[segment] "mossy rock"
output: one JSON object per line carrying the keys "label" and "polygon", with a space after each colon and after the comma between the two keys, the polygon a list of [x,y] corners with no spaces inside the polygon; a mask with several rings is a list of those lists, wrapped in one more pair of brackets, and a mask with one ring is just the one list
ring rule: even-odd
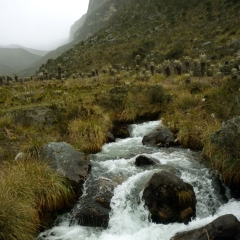
{"label": "mossy rock", "polygon": [[156,223],[161,223],[166,224],[176,222],[182,222],[186,224],[190,221],[192,217],[195,217],[196,211],[196,197],[193,188],[190,184],[184,182],[179,178],[172,173],[164,170],[154,174],[146,185],[145,189],[143,191],[143,199],[151,214],[152,221]]}

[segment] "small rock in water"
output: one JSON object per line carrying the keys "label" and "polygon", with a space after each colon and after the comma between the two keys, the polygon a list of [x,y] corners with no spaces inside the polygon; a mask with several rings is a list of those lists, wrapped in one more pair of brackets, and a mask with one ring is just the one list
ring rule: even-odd
{"label": "small rock in water", "polygon": [[141,166],[150,165],[154,165],[160,162],[156,161],[158,160],[149,157],[143,156],[145,155],[141,155],[137,157],[135,161],[135,165],[139,167]]}
{"label": "small rock in water", "polygon": [[144,136],[142,141],[143,145],[149,145],[163,147],[169,147],[175,145],[175,141],[173,133],[165,126],[160,126],[162,127],[159,127],[155,130],[151,132]]}

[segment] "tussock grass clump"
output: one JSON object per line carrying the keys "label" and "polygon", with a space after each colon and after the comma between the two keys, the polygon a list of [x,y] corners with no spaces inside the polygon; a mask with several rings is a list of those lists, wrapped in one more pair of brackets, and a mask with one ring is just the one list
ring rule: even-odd
{"label": "tussock grass clump", "polygon": [[216,119],[211,117],[211,115],[203,111],[200,111],[196,109],[191,111],[187,115],[178,111],[173,115],[165,115],[164,122],[166,122],[169,128],[175,133],[178,140],[180,144],[187,148],[193,148],[191,149],[201,150],[205,144],[209,141],[210,134],[215,130],[219,128],[220,124]]}
{"label": "tussock grass clump", "polygon": [[[231,187],[235,189],[239,189],[240,177],[240,153],[238,148],[220,148],[214,144],[210,143],[204,146],[203,153],[207,158],[209,160],[209,164],[211,168],[218,170],[221,174],[223,181],[226,185]],[[230,152],[234,153],[235,157],[234,158],[232,154],[230,154]]]}
{"label": "tussock grass clump", "polygon": [[[173,93],[172,102],[168,104],[165,114],[163,114],[163,121],[175,134],[180,144],[184,146],[184,147],[201,150],[205,144],[209,141],[210,135],[212,132],[218,129],[220,125],[220,121],[211,114],[206,109],[209,103],[201,96],[205,93],[193,94],[185,89],[180,91],[174,88],[172,91]],[[179,86],[180,90],[183,86]]]}
{"label": "tussock grass clump", "polygon": [[200,99],[199,100],[199,96],[197,96],[193,95],[186,91],[182,91],[184,92],[179,92],[178,96],[177,97],[176,101],[174,105],[177,105],[175,106],[178,111],[182,111],[185,112],[195,108],[198,107]]}
{"label": "tussock grass clump", "polygon": [[0,200],[0,239],[7,240],[18,240],[16,239],[26,240],[33,239],[37,232],[41,226],[43,220],[43,217],[55,211],[71,205],[74,199],[74,195],[72,189],[65,179],[52,170],[46,163],[34,160],[25,160],[14,162],[5,162],[0,165],[0,189],[1,193]]}
{"label": "tussock grass clump", "polygon": [[97,106],[88,110],[87,111],[85,117],[77,118],[69,122],[68,126],[69,136],[69,141],[78,149],[85,152],[95,153],[96,152],[101,151],[103,145],[107,139],[107,133],[111,128],[112,124],[107,114],[105,114],[101,108]]}
{"label": "tussock grass clump", "polygon": [[118,119],[121,122],[132,122],[137,119],[138,113],[138,109],[137,109],[135,104],[132,102],[128,102],[127,104],[126,102],[124,109],[120,115]]}
{"label": "tussock grass clump", "polygon": [[40,126],[28,126],[30,127],[17,126],[15,132],[19,139],[24,138],[25,138],[25,140],[21,145],[20,149],[18,149],[22,152],[29,158],[39,159],[40,155],[40,151],[43,145],[49,142],[54,142],[58,141],[59,135],[59,134],[53,126],[46,127],[44,126],[38,125]]}
{"label": "tussock grass clump", "polygon": [[165,93],[162,86],[163,85],[157,84],[150,86],[147,88],[147,90],[146,94],[148,95],[150,103],[155,103],[162,104],[164,102],[165,98]]}

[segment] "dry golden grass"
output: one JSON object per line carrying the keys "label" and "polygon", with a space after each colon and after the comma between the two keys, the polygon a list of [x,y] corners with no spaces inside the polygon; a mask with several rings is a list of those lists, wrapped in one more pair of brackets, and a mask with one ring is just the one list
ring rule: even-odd
{"label": "dry golden grass", "polygon": [[18,240],[16,239],[26,240],[33,239],[41,225],[44,215],[69,206],[73,203],[74,198],[74,194],[68,182],[62,177],[55,172],[46,163],[39,161],[26,159],[21,161],[9,162],[5,162],[0,165],[0,189],[1,193],[0,200],[0,237],[4,240]]}
{"label": "dry golden grass", "polygon": [[69,122],[68,126],[69,136],[69,142],[71,143],[78,149],[85,152],[96,152],[100,151],[103,145],[107,139],[107,132],[111,129],[112,125],[109,116],[105,113],[103,111],[99,106],[95,106],[88,111],[86,108],[86,112],[85,116],[80,117],[73,120]]}
{"label": "dry golden grass", "polygon": [[235,147],[233,146],[232,148],[220,147],[214,144],[209,141],[204,147],[203,152],[204,156],[209,160],[209,166],[213,169],[215,169],[219,171],[225,184],[234,188],[239,188],[240,178],[240,152],[239,147]]}
{"label": "dry golden grass", "polygon": [[[38,127],[34,126],[24,127],[18,124],[12,125],[13,120],[10,115],[1,114],[0,121],[0,125],[4,142],[8,141],[21,143],[20,150],[31,156],[37,157],[40,149],[43,145],[50,141],[66,141],[70,143],[79,150],[88,153],[94,153],[101,150],[102,146],[107,141],[107,133],[111,128],[114,122],[133,122],[140,118],[160,115],[164,122],[176,135],[179,141],[184,147],[196,149],[203,149],[204,154],[211,160],[217,153],[209,140],[212,133],[220,127],[222,121],[230,118],[240,112],[239,106],[234,102],[239,91],[239,83],[233,83],[230,78],[225,78],[218,79],[206,77],[190,77],[191,82],[186,82],[186,76],[181,76],[171,75],[169,78],[162,74],[156,74],[146,81],[136,80],[134,75],[119,72],[120,80],[115,84],[109,80],[111,77],[107,74],[95,78],[77,79],[70,79],[63,81],[59,81],[55,80],[38,82],[30,81],[23,85],[19,85],[13,86],[13,92],[8,90],[6,108],[3,108],[2,112],[10,112],[20,108],[26,109],[35,105],[46,106],[54,109],[57,115],[57,119],[52,126],[42,125]],[[121,86],[127,89],[128,93],[126,99],[120,107],[113,108],[109,102],[109,95],[110,89],[117,86]],[[16,95],[20,96],[23,92],[25,97],[30,93],[34,93],[33,101],[27,102],[16,101],[14,97]],[[0,152],[5,153],[3,145],[1,145]],[[38,103],[34,102],[37,98],[41,101]]]}
{"label": "dry golden grass", "polygon": [[177,111],[174,115],[164,115],[164,121],[171,130],[175,133],[178,140],[180,144],[187,148],[189,148],[201,150],[206,143],[211,133],[219,128],[220,124],[217,120],[213,118],[207,113],[195,110],[197,111],[190,111],[187,115]]}

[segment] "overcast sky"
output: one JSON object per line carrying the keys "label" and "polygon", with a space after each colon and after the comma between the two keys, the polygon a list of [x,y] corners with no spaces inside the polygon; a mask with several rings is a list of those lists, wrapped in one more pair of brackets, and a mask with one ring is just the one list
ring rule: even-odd
{"label": "overcast sky", "polygon": [[0,0],[0,45],[16,44],[31,48],[46,50],[53,47],[53,45],[62,40],[68,38],[71,25],[85,13],[87,12],[88,4],[89,0]]}

